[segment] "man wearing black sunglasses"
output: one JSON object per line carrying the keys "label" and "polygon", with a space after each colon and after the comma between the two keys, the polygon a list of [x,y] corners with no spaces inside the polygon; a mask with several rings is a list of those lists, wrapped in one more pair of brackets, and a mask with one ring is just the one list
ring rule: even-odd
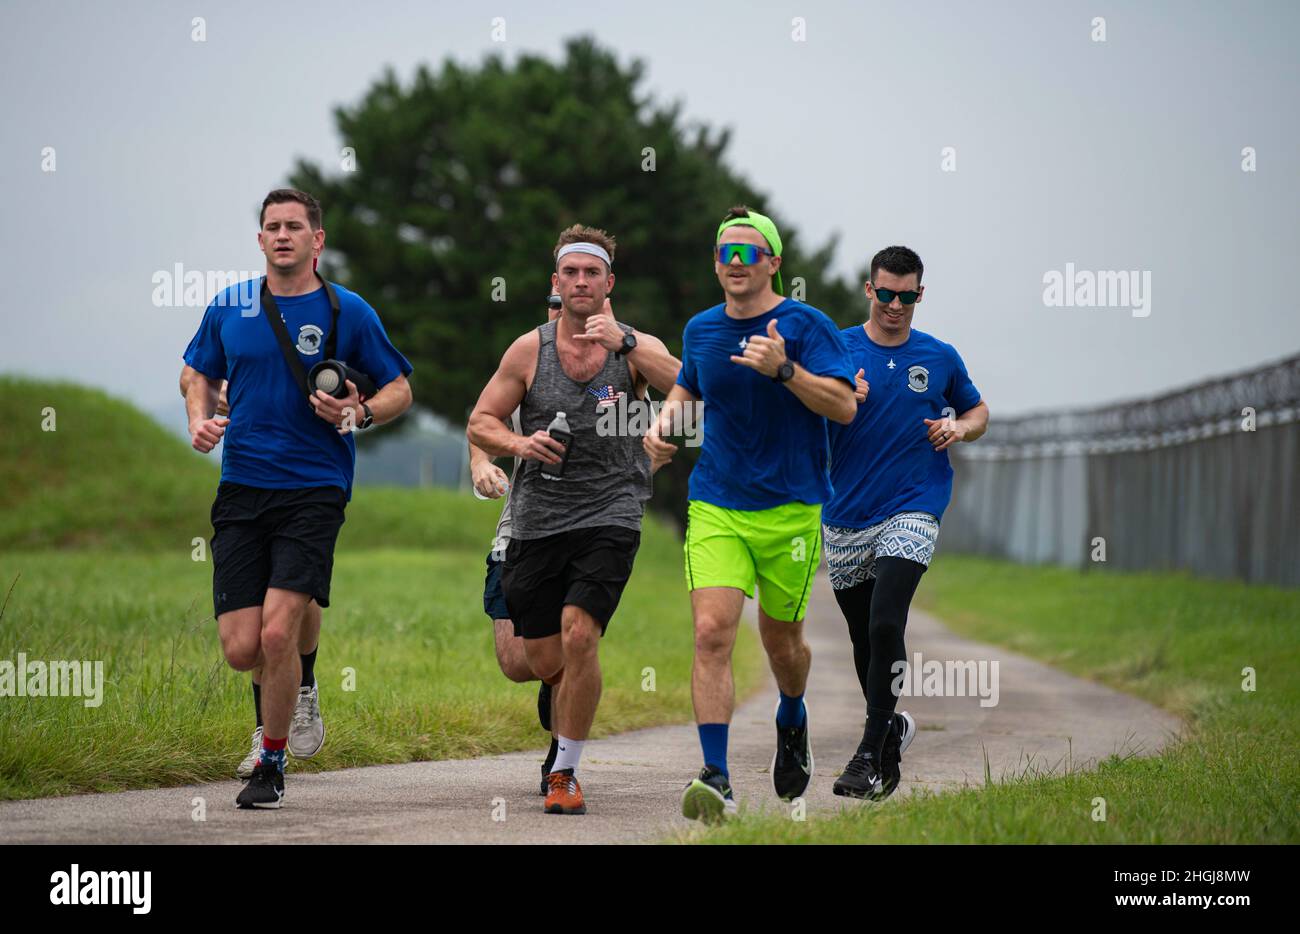
{"label": "man wearing black sunglasses", "polygon": [[901,778],[901,755],[915,736],[916,724],[908,712],[896,712],[895,680],[905,662],[904,632],[911,598],[934,553],[941,517],[950,499],[953,475],[946,450],[954,443],[977,440],[985,432],[989,413],[954,347],[911,327],[915,308],[924,295],[922,259],[907,247],[891,246],[874,255],[865,289],[871,305],[867,323],[841,332],[856,370],[858,411],[852,423],[830,425],[832,497],[825,510],[822,530],[833,591],[850,629],[856,670],[868,708],[863,740],[832,788],[836,795],[877,800],[892,794]]}

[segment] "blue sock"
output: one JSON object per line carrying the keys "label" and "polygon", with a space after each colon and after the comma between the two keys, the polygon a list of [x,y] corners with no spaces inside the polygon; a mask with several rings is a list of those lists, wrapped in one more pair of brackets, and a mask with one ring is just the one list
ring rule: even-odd
{"label": "blue sock", "polygon": [[727,748],[729,725],[725,723],[707,723],[698,725],[698,731],[701,745],[703,752],[705,764],[713,766],[729,777],[727,765]]}
{"label": "blue sock", "polygon": [[273,740],[264,737],[260,757],[260,763],[274,766],[281,773],[285,772],[286,760],[286,739]]}
{"label": "blue sock", "polygon": [[803,694],[792,698],[779,691],[780,696],[779,705],[776,712],[776,724],[780,727],[802,727],[806,722],[806,713],[803,701]]}

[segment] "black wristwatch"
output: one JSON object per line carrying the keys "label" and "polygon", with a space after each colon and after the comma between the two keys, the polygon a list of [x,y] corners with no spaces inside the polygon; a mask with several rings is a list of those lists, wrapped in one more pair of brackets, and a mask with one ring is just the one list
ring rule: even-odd
{"label": "black wristwatch", "polygon": [[364,430],[370,428],[374,421],[374,417],[372,411],[367,403],[362,403],[361,407],[365,413],[362,421],[358,426],[358,430]]}
{"label": "black wristwatch", "polygon": [[614,351],[616,356],[628,354],[637,347],[637,340],[634,332],[624,332],[622,344],[618,350]]}
{"label": "black wristwatch", "polygon": [[784,383],[793,378],[795,372],[793,363],[788,360],[780,365],[776,374],[772,379],[779,383]]}

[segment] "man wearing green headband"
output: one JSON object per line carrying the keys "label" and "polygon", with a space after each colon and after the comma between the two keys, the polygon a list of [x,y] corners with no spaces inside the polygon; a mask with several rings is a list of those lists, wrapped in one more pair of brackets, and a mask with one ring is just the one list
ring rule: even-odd
{"label": "man wearing green headband", "polygon": [[786,801],[803,795],[814,769],[804,697],[811,653],[801,631],[812,579],[820,560],[821,505],[829,499],[827,418],[847,425],[855,417],[854,374],[845,345],[834,323],[816,308],[782,297],[782,242],[773,220],[741,206],[732,209],[719,227],[714,246],[715,269],[726,301],[694,316],[684,330],[681,372],[644,444],[652,460],[667,460],[677,448],[663,439],[689,402],[703,401],[707,417],[702,456],[691,474],[685,556],[695,629],[692,693],[705,766],[684,792],[681,810],[688,818],[716,821],[736,811],[726,760],[727,733],[734,706],[731,655],[745,598],[758,590],[760,631],[780,693],[776,716],[777,748],[770,768],[774,791]]}

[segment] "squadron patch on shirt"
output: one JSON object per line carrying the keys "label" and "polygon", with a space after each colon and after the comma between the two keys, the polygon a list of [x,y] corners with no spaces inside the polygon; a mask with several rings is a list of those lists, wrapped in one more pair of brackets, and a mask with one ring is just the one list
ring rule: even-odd
{"label": "squadron patch on shirt", "polygon": [[924,393],[928,388],[929,375],[928,371],[924,366],[916,365],[909,368],[908,373],[908,385],[911,390],[920,393]]}
{"label": "squadron patch on shirt", "polygon": [[323,334],[322,329],[312,324],[308,324],[301,327],[297,339],[297,349],[302,353],[308,355],[314,355],[318,353],[320,348]]}

